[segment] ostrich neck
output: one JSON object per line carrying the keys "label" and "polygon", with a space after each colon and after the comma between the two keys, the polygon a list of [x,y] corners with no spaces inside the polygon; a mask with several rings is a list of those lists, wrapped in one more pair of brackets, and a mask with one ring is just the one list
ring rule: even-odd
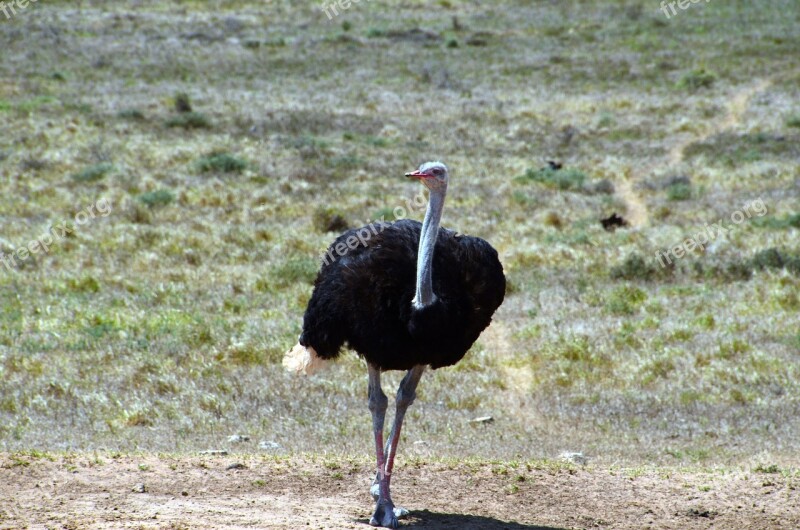
{"label": "ostrich neck", "polygon": [[418,253],[416,291],[413,305],[418,309],[432,304],[435,300],[432,285],[432,275],[433,255],[442,214],[446,190],[432,190],[430,196],[426,214],[422,226]]}

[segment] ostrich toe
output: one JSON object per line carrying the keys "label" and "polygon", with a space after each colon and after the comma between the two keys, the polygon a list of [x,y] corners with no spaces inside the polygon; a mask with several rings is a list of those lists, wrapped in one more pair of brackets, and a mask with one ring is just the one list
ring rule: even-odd
{"label": "ostrich toe", "polygon": [[[408,509],[400,506],[395,506],[393,509],[394,515],[399,519],[403,519],[407,517],[410,513]],[[379,501],[380,487],[377,481],[370,487],[370,494],[375,502]]]}
{"label": "ostrich toe", "polygon": [[391,501],[378,501],[374,512],[369,522],[370,526],[395,529],[399,527],[398,519],[394,512],[395,508]]}

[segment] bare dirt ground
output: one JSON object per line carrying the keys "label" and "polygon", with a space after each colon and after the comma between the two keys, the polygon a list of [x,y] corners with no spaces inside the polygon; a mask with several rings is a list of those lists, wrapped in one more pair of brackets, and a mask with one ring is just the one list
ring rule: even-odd
{"label": "bare dirt ground", "polygon": [[[337,457],[185,456],[143,454],[138,456],[81,454],[39,458],[4,453],[0,458],[0,528],[144,528],[280,528],[365,529],[372,505],[369,497],[370,467],[366,462]],[[412,463],[401,465],[395,474],[394,499],[411,510],[411,516],[401,522],[403,527],[424,528],[492,529],[641,528],[787,529],[800,527],[800,496],[795,479],[768,470],[735,472],[595,469],[557,463]]]}

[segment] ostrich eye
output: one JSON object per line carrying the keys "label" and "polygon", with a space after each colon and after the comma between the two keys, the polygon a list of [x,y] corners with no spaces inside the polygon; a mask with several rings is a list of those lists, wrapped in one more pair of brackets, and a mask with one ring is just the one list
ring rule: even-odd
{"label": "ostrich eye", "polygon": [[440,168],[437,168],[433,169],[432,173],[437,176],[441,176],[442,175],[442,171]]}

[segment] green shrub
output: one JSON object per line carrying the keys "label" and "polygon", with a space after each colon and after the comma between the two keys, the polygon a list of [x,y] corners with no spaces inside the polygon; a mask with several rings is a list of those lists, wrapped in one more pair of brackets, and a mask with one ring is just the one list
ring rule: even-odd
{"label": "green shrub", "polygon": [[800,114],[795,114],[797,115],[790,116],[786,121],[786,125],[789,127],[796,128],[800,128]]}
{"label": "green shrub", "polygon": [[109,163],[102,163],[90,166],[72,175],[72,179],[77,182],[86,183],[95,182],[100,180],[113,169],[113,165]]}
{"label": "green shrub", "polygon": [[225,152],[218,152],[203,157],[196,161],[195,167],[198,171],[203,172],[241,173],[247,166],[247,161]]}
{"label": "green shrub", "polygon": [[657,276],[658,272],[655,266],[649,263],[640,255],[636,253],[631,253],[622,264],[614,266],[610,269],[610,275],[611,279],[620,280],[639,280],[648,281],[653,279]]}
{"label": "green shrub", "polygon": [[134,121],[145,121],[146,118],[144,114],[141,110],[134,108],[127,108],[129,109],[124,109],[117,113],[117,117],[127,120]]}
{"label": "green shrub", "polygon": [[787,251],[781,250],[774,247],[757,252],[752,259],[752,267],[759,270],[768,269],[780,269],[784,268],[792,274],[800,276],[800,253],[791,253]]}
{"label": "green shrub", "polygon": [[800,228],[800,212],[783,217],[767,216],[753,219],[754,226],[765,228],[774,229]]}
{"label": "green shrub", "polygon": [[784,257],[780,250],[776,248],[770,248],[757,252],[753,258],[753,265],[755,268],[760,270],[768,268],[782,268],[784,265]]}
{"label": "green shrub", "polygon": [[673,201],[681,201],[690,199],[692,195],[692,190],[690,184],[681,183],[677,183],[671,185],[667,187],[667,196],[668,200]]}
{"label": "green shrub", "polygon": [[168,205],[174,201],[175,197],[171,191],[166,189],[160,189],[141,194],[138,198],[140,202],[151,208],[155,207]]}
{"label": "green shrub", "polygon": [[686,73],[679,79],[678,86],[681,88],[695,91],[701,88],[711,88],[717,79],[717,75],[704,69],[697,69]]}
{"label": "green shrub", "polygon": [[516,178],[516,182],[537,182],[543,184],[548,187],[563,190],[578,190],[582,189],[587,177],[583,172],[575,168],[569,168],[555,169],[548,167],[537,169],[528,169],[525,174]]}

